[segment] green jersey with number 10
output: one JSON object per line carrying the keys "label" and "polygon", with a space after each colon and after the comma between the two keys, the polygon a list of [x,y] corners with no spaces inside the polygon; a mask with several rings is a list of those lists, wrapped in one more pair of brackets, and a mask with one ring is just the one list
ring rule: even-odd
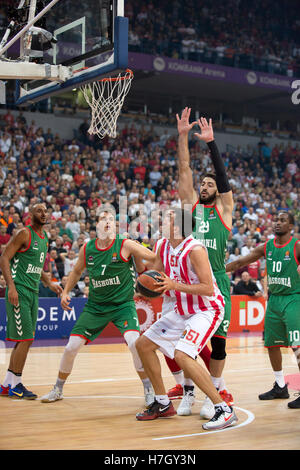
{"label": "green jersey with number 10", "polygon": [[296,244],[300,242],[297,238],[290,237],[289,241],[283,245],[278,245],[275,239],[272,239],[266,242],[265,247],[265,251],[267,274],[268,287],[271,294],[274,295],[281,295],[300,294],[300,277],[297,271],[298,265],[298,261],[296,258]]}

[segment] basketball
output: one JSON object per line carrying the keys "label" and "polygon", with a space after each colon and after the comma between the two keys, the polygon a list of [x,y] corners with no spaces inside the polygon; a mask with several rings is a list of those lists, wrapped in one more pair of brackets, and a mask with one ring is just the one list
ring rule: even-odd
{"label": "basketball", "polygon": [[163,273],[153,270],[148,270],[140,275],[137,279],[137,289],[138,293],[139,293],[146,297],[153,298],[158,297],[162,295],[162,293],[155,291],[156,286],[156,282],[162,282],[159,280],[155,278]]}

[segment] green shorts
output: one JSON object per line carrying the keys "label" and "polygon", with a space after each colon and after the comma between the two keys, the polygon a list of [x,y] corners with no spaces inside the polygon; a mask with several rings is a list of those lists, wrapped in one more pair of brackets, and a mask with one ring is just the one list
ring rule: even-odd
{"label": "green shorts", "polygon": [[284,296],[274,295],[270,295],[267,305],[264,326],[264,343],[265,347],[280,346],[286,347],[293,346],[297,347],[300,346],[300,294],[293,294]]}
{"label": "green shorts", "polygon": [[214,273],[215,278],[218,286],[224,298],[225,306],[224,317],[219,327],[213,336],[216,336],[226,338],[231,318],[231,306],[230,283],[229,276],[225,273]]}
{"label": "green shorts", "polygon": [[99,305],[87,302],[81,314],[71,332],[71,335],[80,336],[86,339],[87,342],[91,342],[98,337],[106,326],[111,322],[116,326],[123,336],[125,332],[134,330],[140,332],[139,322],[134,301],[129,301],[117,307],[112,305],[111,311],[103,313],[101,310],[101,305]]}
{"label": "green shorts", "polygon": [[36,325],[38,314],[38,293],[30,290],[20,285],[16,285],[16,289],[18,293],[19,301],[19,305],[16,307],[8,302],[7,293],[8,295],[8,289],[6,289],[5,301],[7,318],[7,340],[14,341],[24,341],[33,340],[35,335]]}

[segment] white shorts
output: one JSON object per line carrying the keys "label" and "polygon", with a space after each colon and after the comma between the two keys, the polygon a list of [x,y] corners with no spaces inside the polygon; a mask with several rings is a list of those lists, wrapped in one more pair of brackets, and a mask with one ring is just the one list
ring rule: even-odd
{"label": "white shorts", "polygon": [[194,359],[195,359],[213,335],[218,328],[224,317],[224,310],[217,311],[213,310],[207,310],[207,311],[187,316],[182,316],[172,311],[167,313],[154,323],[143,335],[159,346],[160,351],[165,355],[173,359],[174,355],[175,349],[182,351]]}

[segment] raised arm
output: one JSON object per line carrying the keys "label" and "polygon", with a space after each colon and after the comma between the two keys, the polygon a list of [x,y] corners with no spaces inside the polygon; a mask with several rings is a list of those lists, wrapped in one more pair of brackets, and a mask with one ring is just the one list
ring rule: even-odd
{"label": "raised arm", "polygon": [[265,253],[265,244],[262,244],[258,246],[247,255],[243,257],[238,258],[237,260],[227,264],[226,267],[226,272],[234,272],[241,268],[250,264],[258,260],[259,258],[264,257]]}
{"label": "raised arm", "polygon": [[205,118],[201,117],[198,121],[201,133],[195,133],[195,136],[200,140],[205,142],[209,148],[212,161],[216,175],[216,183],[219,195],[223,218],[227,226],[231,229],[232,224],[233,196],[222,157],[220,155],[218,148],[214,139],[214,135],[212,123],[212,119],[210,119],[208,123]]}
{"label": "raised arm", "polygon": [[190,155],[188,145],[188,137],[190,131],[197,122],[189,123],[189,119],[191,111],[191,109],[186,107],[182,112],[181,117],[177,114],[176,116],[177,120],[177,125],[179,137],[178,138],[178,156],[179,178],[179,185],[178,190],[182,205],[186,204],[190,204],[194,205],[198,199],[197,194],[194,188],[193,183],[193,176],[192,171],[190,167]]}

